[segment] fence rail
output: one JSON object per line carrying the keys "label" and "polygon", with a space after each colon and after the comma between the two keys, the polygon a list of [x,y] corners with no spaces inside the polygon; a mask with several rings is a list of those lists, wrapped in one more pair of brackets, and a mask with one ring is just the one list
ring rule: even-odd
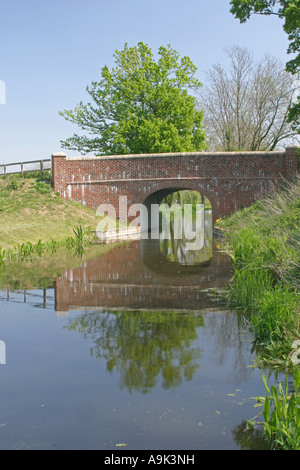
{"label": "fence rail", "polygon": [[51,170],[51,159],[43,159],[41,160],[30,161],[24,162],[20,162],[4,164],[0,164],[0,175],[5,177],[9,175],[16,174],[20,174],[24,177],[24,173],[40,171],[43,178],[44,171]]}

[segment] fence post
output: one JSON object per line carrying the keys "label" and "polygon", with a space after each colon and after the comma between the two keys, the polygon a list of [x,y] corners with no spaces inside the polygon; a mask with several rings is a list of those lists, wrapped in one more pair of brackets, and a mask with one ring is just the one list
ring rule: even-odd
{"label": "fence post", "polygon": [[43,308],[46,308],[46,290],[44,287],[43,292]]}
{"label": "fence post", "polygon": [[41,160],[40,163],[41,179],[43,179],[43,175],[44,167],[43,160]]}
{"label": "fence post", "polygon": [[21,174],[23,178],[24,176],[24,167],[22,162],[21,164]]}

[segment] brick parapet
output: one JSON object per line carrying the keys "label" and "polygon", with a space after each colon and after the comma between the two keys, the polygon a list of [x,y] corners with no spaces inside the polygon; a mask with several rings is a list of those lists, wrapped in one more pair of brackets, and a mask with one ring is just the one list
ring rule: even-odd
{"label": "brick parapet", "polygon": [[297,155],[297,153],[300,149],[300,147],[296,146],[288,146],[290,147],[286,147],[286,164],[287,168],[286,177],[289,178],[293,178],[295,174],[299,171],[300,165],[300,156]]}
{"label": "brick parapet", "polygon": [[212,202],[214,219],[225,216],[237,209],[249,205],[272,187],[276,187],[281,179],[291,179],[298,172],[298,159],[296,155],[297,147],[293,146],[282,151],[266,152],[220,152],[216,153],[206,152],[163,154],[151,154],[112,156],[99,156],[70,157],[60,153],[52,155],[53,181],[55,191],[59,192],[64,199],[71,199],[96,209],[101,203],[109,203],[118,206],[119,196],[127,196],[129,205],[136,203],[143,203],[148,196],[157,191],[178,189],[192,189],[200,191]]}

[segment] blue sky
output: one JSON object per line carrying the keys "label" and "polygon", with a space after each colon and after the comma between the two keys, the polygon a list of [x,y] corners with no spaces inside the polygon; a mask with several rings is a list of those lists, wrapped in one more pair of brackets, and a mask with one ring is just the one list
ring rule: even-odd
{"label": "blue sky", "polygon": [[[227,58],[223,48],[236,44],[247,47],[259,61],[266,52],[276,57],[285,63],[289,58],[286,52],[288,45],[287,38],[282,29],[282,21],[274,17],[253,17],[245,24],[241,24],[230,13],[229,0],[38,0],[0,0],[0,79],[6,86],[6,104],[0,104],[0,163],[6,163],[49,158],[53,152],[62,151],[60,141],[80,131],[75,125],[67,122],[58,114],[59,110],[72,109],[80,101],[87,101],[86,85],[100,78],[100,70],[105,65],[114,66],[113,54],[116,49],[122,50],[125,43],[134,46],[141,41],[149,45],[155,54],[159,46],[169,44],[183,56],[188,55],[198,68],[197,77],[205,84],[205,73],[215,62],[226,66]],[[76,151],[67,153],[75,155]]]}

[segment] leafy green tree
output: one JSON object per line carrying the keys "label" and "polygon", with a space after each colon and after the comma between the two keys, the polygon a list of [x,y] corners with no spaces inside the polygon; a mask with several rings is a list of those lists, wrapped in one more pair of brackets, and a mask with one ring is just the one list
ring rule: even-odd
{"label": "leafy green tree", "polygon": [[204,148],[205,135],[202,127],[203,113],[197,109],[197,100],[190,92],[194,92],[201,87],[201,83],[195,77],[196,67],[188,57],[179,58],[179,54],[169,46],[161,46],[158,51],[159,59],[155,60],[151,49],[141,41],[136,47],[130,47],[126,44],[123,51],[115,51],[115,68],[110,69],[105,65],[101,70],[101,80],[92,82],[86,89],[91,98],[91,103],[83,104],[82,102],[73,110],[59,112],[65,119],[76,124],[90,135],[76,135],[62,142],[62,146],[67,149],[77,150],[83,154],[91,152],[98,155],[154,153],[182,151],[198,151]]}
{"label": "leafy green tree", "polygon": [[[252,14],[267,15],[275,15],[284,20],[283,29],[288,34],[289,46],[287,52],[290,54],[295,54],[294,58],[287,62],[286,69],[294,75],[300,74],[300,0],[231,0],[231,11],[240,21],[242,23],[246,22]],[[300,96],[298,96],[297,101],[291,106],[289,116],[289,121],[294,123],[295,128],[300,130]]]}

